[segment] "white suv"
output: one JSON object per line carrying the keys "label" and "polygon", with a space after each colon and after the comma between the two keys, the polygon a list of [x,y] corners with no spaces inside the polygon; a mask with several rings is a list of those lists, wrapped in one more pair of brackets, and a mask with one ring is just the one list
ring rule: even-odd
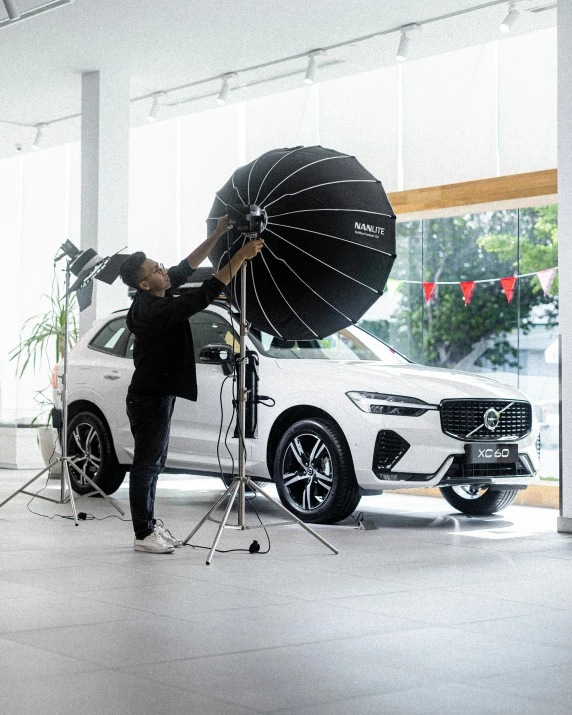
{"label": "white suv", "polygon": [[[256,354],[248,380],[262,403],[252,401],[248,410],[247,473],[258,481],[274,481],[283,503],[306,522],[329,523],[344,519],[357,507],[361,494],[381,494],[383,490],[438,486],[446,500],[457,509],[471,515],[490,514],[509,506],[519,491],[535,480],[538,471],[539,427],[526,395],[495,380],[470,373],[415,365],[376,338],[354,326],[322,340],[286,341],[251,329],[247,347]],[[133,443],[124,403],[132,372],[133,337],[126,328],[126,309],[97,322],[73,349],[69,357],[69,453],[107,493],[113,493],[121,484],[133,457]],[[228,358],[238,347],[238,324],[227,303],[221,299],[190,319],[197,360],[198,401],[176,400],[166,469],[223,477],[228,482],[238,461],[233,404],[234,379]],[[90,489],[74,471],[74,489],[82,494]],[[61,384],[57,381],[56,406],[60,406]]]}

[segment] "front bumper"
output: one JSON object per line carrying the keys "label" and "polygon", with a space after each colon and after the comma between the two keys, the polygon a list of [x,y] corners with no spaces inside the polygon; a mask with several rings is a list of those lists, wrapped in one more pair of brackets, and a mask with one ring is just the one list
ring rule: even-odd
{"label": "front bumper", "polygon": [[[394,489],[409,489],[425,487],[481,484],[526,486],[538,481],[539,462],[536,444],[539,426],[533,421],[531,434],[515,442],[518,446],[519,468],[510,470],[506,465],[498,465],[497,474],[480,466],[466,465],[464,447],[467,442],[446,435],[442,430],[438,411],[433,411],[419,417],[403,417],[362,414],[365,419],[353,423],[346,432],[352,452],[357,480],[360,487],[369,491],[382,491]],[[382,430],[392,431],[409,446],[395,463],[387,462],[388,467],[381,472],[373,469],[376,439]]]}

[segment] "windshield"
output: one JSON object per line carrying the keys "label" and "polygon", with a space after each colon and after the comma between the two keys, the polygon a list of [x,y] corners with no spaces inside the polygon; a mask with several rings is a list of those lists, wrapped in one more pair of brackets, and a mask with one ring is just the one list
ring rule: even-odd
{"label": "windshield", "polygon": [[279,359],[325,359],[341,361],[374,361],[389,365],[404,364],[410,362],[377,338],[355,326],[352,326],[323,339],[296,341],[282,339],[252,328],[249,334],[257,349],[266,356]]}

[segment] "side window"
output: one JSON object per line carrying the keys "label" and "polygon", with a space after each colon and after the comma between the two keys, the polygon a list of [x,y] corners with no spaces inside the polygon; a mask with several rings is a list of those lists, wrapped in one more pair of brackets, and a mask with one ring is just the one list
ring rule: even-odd
{"label": "side window", "polygon": [[200,351],[203,346],[210,344],[226,344],[233,348],[235,352],[239,352],[239,345],[237,337],[228,321],[221,316],[214,313],[206,312],[201,312],[191,317],[190,322],[193,338],[195,357],[195,361],[199,362]]}
{"label": "side window", "polygon": [[134,346],[135,336],[132,332],[131,334],[130,332],[126,348],[125,355],[126,358],[133,360],[133,352]]}
{"label": "side window", "polygon": [[118,355],[123,353],[121,347],[122,339],[127,330],[125,316],[111,321],[104,326],[100,331],[92,340],[89,346],[93,349],[111,354]]}

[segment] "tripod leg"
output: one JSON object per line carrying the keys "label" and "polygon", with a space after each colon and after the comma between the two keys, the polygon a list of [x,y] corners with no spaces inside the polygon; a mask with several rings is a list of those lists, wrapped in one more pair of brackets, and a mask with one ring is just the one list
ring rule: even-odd
{"label": "tripod leg", "polygon": [[[72,459],[68,457],[66,462],[71,462],[76,470],[79,472],[90,485],[93,488],[110,504],[123,516],[125,515],[125,512],[110,499],[110,497],[96,484],[92,480]],[[69,471],[68,473],[68,481],[69,479]],[[70,483],[70,491],[71,489],[71,481]]]}
{"label": "tripod leg", "polygon": [[7,498],[0,504],[0,508],[24,490],[31,484],[39,478],[57,464],[59,460],[56,460],[51,463],[44,469],[33,477],[33,478],[11,495]]}
{"label": "tripod leg", "polygon": [[237,480],[233,486],[225,512],[218,529],[214,540],[206,560],[206,565],[210,565],[217,546],[229,516],[235,498],[240,486],[240,480]]}
{"label": "tripod leg", "polygon": [[[69,488],[70,498],[70,502],[74,518],[75,525],[78,526],[79,524],[78,519],[73,492],[71,485],[71,478],[70,478],[67,460],[62,460],[62,481],[64,484],[67,480],[67,487]],[[65,492],[65,489],[62,490]],[[63,504],[63,498],[62,501]]]}
{"label": "tripod leg", "polygon": [[247,478],[247,483],[249,487],[260,494],[286,514],[293,520],[301,526],[308,532],[337,555],[338,550],[301,520],[293,514],[279,502],[265,492],[249,478]]}
{"label": "tripod leg", "polygon": [[231,483],[229,486],[213,506],[201,520],[183,542],[186,545],[190,540],[199,530],[209,518],[219,507],[234,488],[234,483]]}

